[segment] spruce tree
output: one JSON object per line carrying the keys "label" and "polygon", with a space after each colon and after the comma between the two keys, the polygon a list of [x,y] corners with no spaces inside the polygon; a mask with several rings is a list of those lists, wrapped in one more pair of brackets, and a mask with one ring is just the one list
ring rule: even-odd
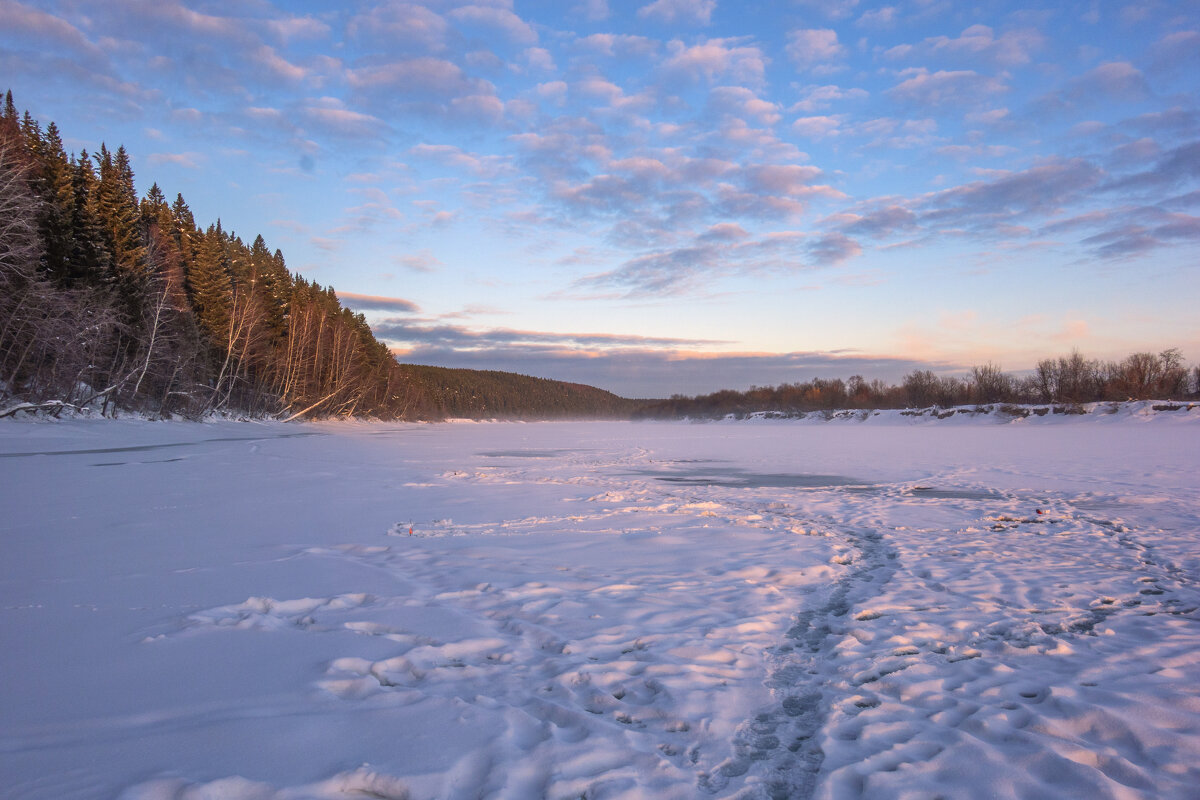
{"label": "spruce tree", "polygon": [[114,156],[102,143],[100,153],[95,157],[99,168],[99,179],[95,195],[95,212],[105,231],[114,265],[119,272],[134,275],[145,272],[145,250],[140,223],[140,216],[133,181],[133,172],[125,149],[122,145]]}
{"label": "spruce tree", "polygon": [[41,155],[42,179],[42,207],[39,222],[39,228],[44,244],[44,269],[47,275],[60,285],[69,287],[77,283],[72,260],[74,255],[76,232],[74,228],[75,189],[73,179],[74,166],[64,151],[60,135],[54,122],[50,122],[45,130]]}
{"label": "spruce tree", "polygon": [[110,285],[112,278],[110,270],[111,262],[102,227],[95,214],[93,197],[97,183],[90,156],[85,148],[72,166],[70,186],[71,195],[67,207],[68,225],[72,233],[71,254],[65,266],[64,282],[69,286],[87,285],[97,287]]}
{"label": "spruce tree", "polygon": [[207,230],[198,243],[195,259],[188,274],[188,282],[197,319],[202,331],[215,348],[222,350],[228,346],[228,333],[232,300],[232,284],[225,249],[224,234],[218,223]]}

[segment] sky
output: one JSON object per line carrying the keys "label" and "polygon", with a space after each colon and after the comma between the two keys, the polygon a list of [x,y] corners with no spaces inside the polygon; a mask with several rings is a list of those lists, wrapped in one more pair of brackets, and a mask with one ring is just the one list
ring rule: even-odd
{"label": "sky", "polygon": [[1102,360],[1178,346],[1189,364],[1200,359],[1200,2],[989,2],[818,0],[443,0],[324,2],[249,0],[0,0],[0,87],[44,124],[56,121],[69,151],[126,145],[141,193],[157,182],[170,199],[181,193],[202,225],[217,221],[249,242],[259,233],[304,277],[336,288],[344,304],[362,312],[401,361],[509,371],[592,384],[627,396],[656,397],[859,374],[894,382],[915,368],[949,374],[989,362],[1014,373],[1075,349]]}

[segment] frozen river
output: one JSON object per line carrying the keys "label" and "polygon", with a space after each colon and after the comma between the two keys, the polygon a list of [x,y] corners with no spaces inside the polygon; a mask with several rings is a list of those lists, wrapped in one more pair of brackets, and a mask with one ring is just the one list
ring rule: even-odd
{"label": "frozen river", "polygon": [[1196,798],[1200,764],[1200,418],[1185,412],[1144,417],[939,422],[894,416],[862,422],[403,424],[152,423],[122,420],[0,424],[0,776],[0,798],[261,799],[274,798],[903,798]]}

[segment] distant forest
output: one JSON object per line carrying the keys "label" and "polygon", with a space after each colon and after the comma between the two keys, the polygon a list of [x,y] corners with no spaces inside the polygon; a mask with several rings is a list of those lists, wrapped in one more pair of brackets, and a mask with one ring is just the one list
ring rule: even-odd
{"label": "distant forest", "polygon": [[820,379],[771,387],[754,387],[744,392],[726,390],[696,397],[674,396],[667,400],[648,402],[635,412],[634,418],[720,417],[765,411],[791,413],[853,409],[918,408],[1002,404],[1061,404],[1075,409],[1088,402],[1154,399],[1172,400],[1200,397],[1200,367],[1187,368],[1178,349],[1169,349],[1160,353],[1137,352],[1116,363],[1089,359],[1076,351],[1065,357],[1041,360],[1031,375],[1016,377],[991,364],[973,367],[965,377],[939,376],[928,370],[917,370],[906,375],[900,385],[889,385],[879,380],[867,381],[859,375],[847,379]]}
{"label": "distant forest", "polygon": [[992,403],[1067,403],[1148,398],[1178,399],[1197,396],[1200,368],[1187,369],[1178,350],[1133,354],[1115,364],[1090,360],[1077,353],[1040,362],[1032,375],[1017,378],[992,365],[976,367],[962,379],[916,370],[896,386],[858,376],[655,401],[631,401],[592,387],[511,374],[398,364],[386,346],[375,338],[363,316],[342,306],[333,290],[289,272],[281,252],[270,248],[260,234],[248,243],[218,222],[200,227],[181,194],[171,202],[156,183],[139,199],[129,155],[123,147],[67,155],[55,123],[43,127],[27,113],[19,115],[9,91],[0,118],[0,416],[83,408],[196,418],[217,412],[284,418],[350,416],[392,419],[493,418],[539,419],[575,417],[656,418],[720,416],[758,411],[801,412],[821,410],[945,406]]}
{"label": "distant forest", "polygon": [[156,183],[139,199],[130,158],[124,147],[67,155],[58,128],[19,114],[9,91],[0,120],[0,415],[82,408],[195,418],[214,413],[288,417],[348,416],[414,419],[457,417],[553,418],[567,416],[630,416],[631,403],[599,389],[507,374],[400,365],[374,336],[362,315],[341,306],[334,290],[288,272],[283,254],[256,235],[249,243],[217,222],[201,227],[181,194],[171,202]]}
{"label": "distant forest", "polygon": [[417,416],[427,419],[454,418],[485,419],[554,419],[581,418],[629,419],[645,401],[629,400],[594,387],[496,371],[485,371],[402,364],[399,368],[400,376],[412,385],[421,387]]}

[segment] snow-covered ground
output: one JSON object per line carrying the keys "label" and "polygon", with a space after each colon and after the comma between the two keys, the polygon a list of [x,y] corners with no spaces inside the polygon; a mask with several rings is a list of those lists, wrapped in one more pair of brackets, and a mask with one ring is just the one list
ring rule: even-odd
{"label": "snow-covered ground", "polygon": [[1200,413],[1140,411],[1020,420],[880,418],[819,422],[449,424],[445,425],[66,422],[0,424],[0,795],[4,798],[507,798],[1197,798],[1200,771]]}

